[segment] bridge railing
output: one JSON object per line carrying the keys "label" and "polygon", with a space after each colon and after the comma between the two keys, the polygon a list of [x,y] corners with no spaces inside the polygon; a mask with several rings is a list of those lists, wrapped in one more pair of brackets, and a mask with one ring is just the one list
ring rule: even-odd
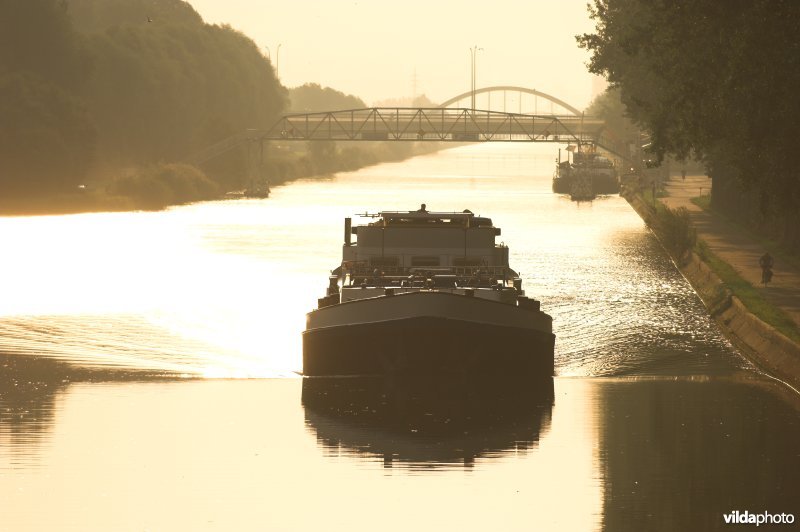
{"label": "bridge railing", "polygon": [[260,136],[265,140],[420,140],[466,142],[499,141],[579,142],[593,140],[603,125],[602,120],[568,115],[542,115],[520,114],[460,108],[377,108],[371,108],[329,112],[286,115]]}
{"label": "bridge railing", "polygon": [[186,158],[187,163],[199,164],[248,142],[257,143],[269,140],[292,141],[409,141],[464,142],[548,142],[594,144],[618,157],[627,158],[627,152],[605,129],[604,121],[593,117],[566,115],[545,115],[510,113],[462,108],[433,108],[376,107],[338,111],[284,115],[267,130],[248,130],[223,140]]}

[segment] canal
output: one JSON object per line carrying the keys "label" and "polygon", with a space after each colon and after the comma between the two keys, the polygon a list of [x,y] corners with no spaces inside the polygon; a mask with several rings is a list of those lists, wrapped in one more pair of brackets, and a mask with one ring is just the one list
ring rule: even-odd
{"label": "canal", "polygon": [[[0,218],[0,354],[61,368],[63,362],[81,370],[45,385],[0,384],[0,530],[582,530],[716,530],[726,528],[724,515],[736,511],[800,514],[800,401],[784,387],[756,371],[719,333],[695,294],[625,199],[610,196],[579,204],[549,191],[555,156],[553,145],[487,144],[461,148],[276,188],[269,199],[201,203],[154,213],[103,213],[66,216]],[[343,217],[367,211],[416,209],[421,202],[437,212],[468,209],[493,219],[527,290],[555,320],[557,377],[543,387],[460,381],[397,382],[349,379],[322,382],[299,378],[304,315],[324,293],[328,273],[340,260]]]}

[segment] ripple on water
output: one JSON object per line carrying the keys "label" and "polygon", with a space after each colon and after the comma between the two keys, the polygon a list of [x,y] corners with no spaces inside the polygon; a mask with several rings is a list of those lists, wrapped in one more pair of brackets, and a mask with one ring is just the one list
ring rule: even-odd
{"label": "ripple on water", "polygon": [[[493,218],[510,247],[512,267],[521,272],[525,288],[554,319],[558,375],[664,375],[729,372],[746,365],[717,330],[694,292],[629,205],[620,197],[605,197],[579,205],[549,191],[553,151],[546,147],[474,146],[337,175],[327,180],[305,180],[277,188],[268,200],[212,202],[178,207],[159,213],[123,213],[35,218],[0,219],[0,249],[14,250],[13,274],[0,278],[0,292],[8,296],[0,303],[0,352],[48,355],[80,364],[142,367],[215,376],[286,376],[301,368],[300,339],[305,316],[325,289],[327,272],[341,259],[341,219],[365,210],[413,208],[425,201],[431,209],[460,211],[466,208]],[[26,247],[25,242],[55,242],[54,246]],[[40,288],[33,297],[27,285]]]}

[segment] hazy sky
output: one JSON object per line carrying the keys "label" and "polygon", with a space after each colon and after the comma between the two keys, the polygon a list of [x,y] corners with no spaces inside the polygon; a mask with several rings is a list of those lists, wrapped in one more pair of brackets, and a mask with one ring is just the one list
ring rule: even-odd
{"label": "hazy sky", "polygon": [[480,2],[472,0],[407,0],[390,2],[383,0],[188,0],[208,23],[227,23],[251,37],[266,52],[267,47],[283,84],[290,87],[313,81],[361,97],[370,105],[380,100],[413,96],[416,78],[416,94],[425,94],[437,103],[470,89],[470,47],[478,45],[477,85],[521,85],[554,95],[579,108],[585,107],[592,97],[592,77],[585,68],[589,53],[577,48],[574,35],[594,30],[586,8],[587,0],[493,0]]}

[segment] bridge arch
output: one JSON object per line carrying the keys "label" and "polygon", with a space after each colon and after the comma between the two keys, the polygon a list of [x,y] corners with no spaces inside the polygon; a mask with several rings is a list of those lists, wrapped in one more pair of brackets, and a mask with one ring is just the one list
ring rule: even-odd
{"label": "bridge arch", "polygon": [[[528,94],[538,98],[542,98],[552,102],[558,105],[577,116],[582,115],[581,111],[564,101],[552,95],[528,88],[516,86],[491,86],[474,90],[474,95],[496,92],[516,92],[520,94]],[[439,107],[445,108],[461,100],[472,97],[473,91],[468,91],[453,97],[439,105]]]}

